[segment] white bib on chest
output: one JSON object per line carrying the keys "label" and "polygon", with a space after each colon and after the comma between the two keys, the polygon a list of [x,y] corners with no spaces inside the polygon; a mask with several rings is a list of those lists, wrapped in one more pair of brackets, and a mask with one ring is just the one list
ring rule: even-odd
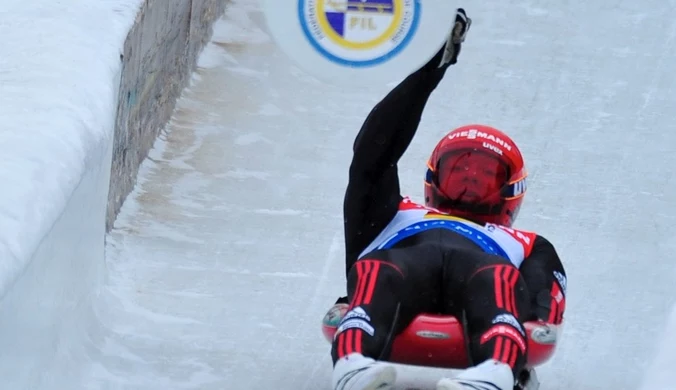
{"label": "white bib on chest", "polygon": [[482,248],[484,252],[504,257],[511,262],[518,268],[526,257],[530,254],[536,235],[534,233],[521,231],[494,224],[481,225],[467,220],[442,213],[438,211],[413,202],[406,197],[400,204],[398,212],[392,220],[359,256],[361,258],[373,250],[382,249],[387,249],[406,238],[426,230],[442,228],[453,231],[469,239]]}

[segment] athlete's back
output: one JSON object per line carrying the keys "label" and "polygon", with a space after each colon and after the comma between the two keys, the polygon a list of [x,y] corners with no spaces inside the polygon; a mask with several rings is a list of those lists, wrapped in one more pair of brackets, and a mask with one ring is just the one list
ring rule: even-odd
{"label": "athlete's back", "polygon": [[[432,241],[436,245],[450,249],[457,248],[475,249],[491,254],[503,257],[519,268],[526,257],[530,255],[537,234],[490,223],[486,224],[477,223],[464,218],[460,218],[414,202],[406,197],[400,203],[398,211],[389,223],[371,243],[360,253],[359,259],[374,250],[408,246],[414,243],[426,243]],[[433,236],[425,236],[434,238],[416,239],[422,232],[437,230],[445,233]]]}

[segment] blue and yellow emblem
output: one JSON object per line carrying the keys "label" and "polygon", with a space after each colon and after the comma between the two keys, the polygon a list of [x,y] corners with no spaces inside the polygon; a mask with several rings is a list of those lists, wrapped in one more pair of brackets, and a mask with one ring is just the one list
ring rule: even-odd
{"label": "blue and yellow emblem", "polygon": [[391,59],[404,49],[416,32],[419,22],[421,9],[420,0],[299,0],[298,5],[299,20],[304,33],[312,46],[326,58],[340,65],[354,67],[364,67],[377,65]]}

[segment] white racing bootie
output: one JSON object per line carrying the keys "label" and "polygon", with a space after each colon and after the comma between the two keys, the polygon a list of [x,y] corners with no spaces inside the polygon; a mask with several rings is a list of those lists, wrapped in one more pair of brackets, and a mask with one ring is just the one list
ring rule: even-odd
{"label": "white racing bootie", "polygon": [[510,366],[504,363],[494,360],[488,360],[478,365],[468,368],[454,378],[443,378],[437,384],[436,390],[514,390],[515,380]]}
{"label": "white racing bootie", "polygon": [[392,389],[396,379],[396,369],[391,365],[384,363],[375,361],[360,354],[355,353],[346,356],[338,360],[335,365],[332,376],[332,390],[387,390]]}

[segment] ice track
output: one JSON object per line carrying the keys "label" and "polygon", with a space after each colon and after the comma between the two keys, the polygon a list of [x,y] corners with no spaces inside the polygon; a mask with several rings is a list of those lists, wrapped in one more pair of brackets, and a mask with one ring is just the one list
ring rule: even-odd
{"label": "ice track", "polygon": [[[107,243],[108,280],[98,312],[106,333],[102,360],[91,369],[90,388],[159,390],[178,389],[329,389],[330,352],[317,327],[326,309],[343,291],[342,201],[353,140],[364,117],[387,89],[365,91],[323,85],[304,75],[281,54],[267,36],[255,1],[235,1],[200,60],[200,65],[171,122],[142,168],[138,185],[124,206]],[[569,271],[567,320],[563,343],[554,361],[539,370],[543,390],[635,390],[658,345],[657,339],[674,299],[673,288],[675,242],[671,227],[676,223],[674,167],[676,163],[673,117],[676,57],[673,1],[598,1],[490,0],[463,5],[475,21],[459,61],[432,97],[418,135],[400,165],[403,189],[415,199],[421,200],[426,157],[440,136],[453,127],[470,122],[483,122],[507,130],[522,145],[531,174],[530,187],[518,226],[540,232],[556,244]],[[429,388],[441,371],[403,367],[400,388]]]}

